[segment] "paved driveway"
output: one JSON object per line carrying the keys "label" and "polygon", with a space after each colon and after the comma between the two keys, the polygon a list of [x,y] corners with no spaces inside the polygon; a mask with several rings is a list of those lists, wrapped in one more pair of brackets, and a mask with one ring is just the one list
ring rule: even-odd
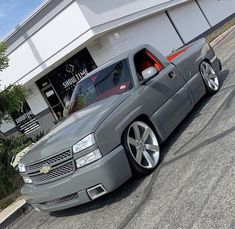
{"label": "paved driveway", "polygon": [[223,86],[220,92],[211,98],[205,98],[197,105],[193,111],[182,123],[163,146],[164,160],[156,171],[146,178],[130,180],[115,192],[108,195],[91,203],[54,214],[40,213],[32,211],[17,222],[11,227],[19,229],[48,228],[52,229],[57,228],[98,228],[151,228],[201,228],[205,229],[214,228],[235,228],[235,165],[234,161],[235,155],[235,33],[216,48],[216,53],[222,60],[224,69],[220,76]]}

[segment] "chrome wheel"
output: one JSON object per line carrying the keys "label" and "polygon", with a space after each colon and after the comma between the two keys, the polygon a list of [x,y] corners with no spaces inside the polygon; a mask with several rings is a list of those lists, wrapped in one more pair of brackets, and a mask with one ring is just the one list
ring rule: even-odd
{"label": "chrome wheel", "polygon": [[127,134],[127,144],[132,157],[138,165],[146,169],[153,169],[158,164],[160,156],[160,153],[158,141],[156,136],[152,129],[146,124],[140,121],[137,121],[132,123],[128,129]]}
{"label": "chrome wheel", "polygon": [[217,91],[219,90],[220,86],[218,77],[216,73],[212,67],[208,62],[204,61],[203,61],[200,66],[200,71],[205,83],[211,90],[216,92]]}

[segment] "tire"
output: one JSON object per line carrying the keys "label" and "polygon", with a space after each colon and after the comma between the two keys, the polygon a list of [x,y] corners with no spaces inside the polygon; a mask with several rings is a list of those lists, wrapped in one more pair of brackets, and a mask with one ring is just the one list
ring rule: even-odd
{"label": "tire", "polygon": [[159,142],[157,136],[152,127],[144,122],[140,121],[134,121],[125,131],[123,137],[123,144],[130,164],[134,175],[145,175],[149,174],[158,166],[160,159],[160,153]]}
{"label": "tire", "polygon": [[199,70],[200,68],[200,73],[202,77],[206,88],[207,94],[212,95],[218,92],[221,86],[217,75],[215,71],[210,63],[206,61],[203,61],[200,65]]}

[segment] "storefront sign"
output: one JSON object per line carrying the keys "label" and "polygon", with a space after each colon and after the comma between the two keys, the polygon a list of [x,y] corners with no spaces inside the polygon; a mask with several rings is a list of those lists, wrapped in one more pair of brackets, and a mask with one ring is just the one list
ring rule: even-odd
{"label": "storefront sign", "polygon": [[73,77],[72,77],[64,82],[63,83],[64,89],[65,89],[71,85],[72,85],[78,81],[75,77],[74,75]]}
{"label": "storefront sign", "polygon": [[86,68],[81,71],[80,71],[76,73],[75,68],[75,66],[71,64],[67,64],[66,67],[66,72],[71,74],[72,76],[72,77],[68,79],[64,82],[63,83],[64,89],[65,89],[70,86],[75,84],[76,83],[81,79],[88,74],[88,70]]}
{"label": "storefront sign", "polygon": [[22,106],[21,110],[17,112],[12,113],[12,117],[15,122],[16,125],[19,131],[24,134],[28,134],[33,131],[40,127],[40,126],[35,116],[32,112],[30,108],[26,102],[22,105]]}

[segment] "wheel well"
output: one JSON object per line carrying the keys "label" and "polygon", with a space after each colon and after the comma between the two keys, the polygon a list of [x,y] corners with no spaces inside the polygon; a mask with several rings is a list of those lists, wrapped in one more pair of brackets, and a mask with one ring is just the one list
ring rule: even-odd
{"label": "wheel well", "polygon": [[143,114],[141,115],[136,118],[130,123],[129,124],[124,130],[121,137],[121,143],[123,143],[124,138],[124,134],[127,129],[131,124],[132,123],[135,121],[140,121],[144,122],[150,126],[156,134],[158,139],[159,143],[162,143],[162,140],[157,131],[156,128],[152,122],[147,115]]}
{"label": "wheel well", "polygon": [[133,121],[138,121],[136,120],[141,121],[142,121],[146,123],[147,124],[149,124],[156,132],[156,129],[152,122],[150,120],[148,116],[144,114],[143,114],[139,116]]}
{"label": "wheel well", "polygon": [[202,60],[202,62],[205,61],[211,64],[210,60],[206,58]]}
{"label": "wheel well", "polygon": [[198,67],[199,72],[202,78],[201,70],[200,68],[202,63],[202,62],[206,62],[211,65],[211,63],[209,59],[205,58],[206,59],[203,59],[200,63]]}
{"label": "wheel well", "polygon": [[204,63],[204,61],[210,64],[211,66],[211,63],[209,59],[206,58],[202,60],[199,65],[199,73],[200,71],[200,67],[203,61]]}

